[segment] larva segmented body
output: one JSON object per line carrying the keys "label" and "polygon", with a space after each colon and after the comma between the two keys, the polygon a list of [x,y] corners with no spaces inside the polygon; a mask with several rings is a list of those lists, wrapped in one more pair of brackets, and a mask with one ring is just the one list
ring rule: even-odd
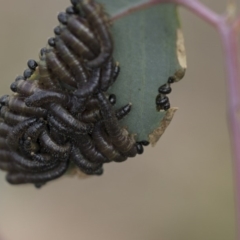
{"label": "larva segmented body", "polygon": [[116,101],[116,95],[106,93],[109,88],[116,80],[120,70],[119,64],[113,60],[113,42],[109,27],[109,18],[101,5],[92,0],[72,0],[72,6],[68,7],[65,13],[59,13],[58,18],[60,25],[54,29],[55,37],[48,40],[48,46],[40,51],[39,61],[29,60],[27,64],[29,68],[11,84],[11,90],[15,93],[14,96],[3,96],[0,100],[1,107],[0,138],[0,169],[7,171],[7,181],[12,184],[33,183],[38,188],[45,183],[61,176],[67,171],[70,162],[73,162],[83,173],[91,175],[101,175],[103,171],[103,164],[112,161],[120,162],[143,152],[143,143],[135,141],[133,135],[119,125],[119,120],[126,116],[131,110],[131,104],[127,104],[115,112],[112,108]]}

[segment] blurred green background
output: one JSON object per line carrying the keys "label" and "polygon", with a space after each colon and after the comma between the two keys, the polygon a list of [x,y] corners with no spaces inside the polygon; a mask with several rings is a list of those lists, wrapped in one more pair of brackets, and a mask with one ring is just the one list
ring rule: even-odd
{"label": "blurred green background", "polygon": [[[64,177],[48,184],[40,190],[36,190],[33,186],[22,186],[14,187],[7,184],[4,179],[5,173],[0,172],[0,240],[7,240],[63,240],[67,239],[104,240],[229,240],[235,239],[235,219],[232,164],[226,114],[226,97],[224,63],[220,40],[216,31],[186,10],[181,9],[180,13],[184,32],[188,61],[188,68],[185,78],[180,82],[173,85],[173,91],[170,96],[171,104],[179,108],[171,124],[155,148],[150,147],[146,148],[145,154],[120,164],[114,163],[107,165],[103,176],[80,180],[78,178]],[[0,0],[0,68],[1,74],[0,95],[10,93],[9,86],[18,74],[22,73],[25,68],[28,59],[37,57],[40,48],[44,46],[48,38],[53,35],[52,30],[57,24],[56,15],[70,3],[66,0],[29,0],[7,1]],[[218,12],[223,12],[226,5],[226,0],[204,0],[207,5]]]}

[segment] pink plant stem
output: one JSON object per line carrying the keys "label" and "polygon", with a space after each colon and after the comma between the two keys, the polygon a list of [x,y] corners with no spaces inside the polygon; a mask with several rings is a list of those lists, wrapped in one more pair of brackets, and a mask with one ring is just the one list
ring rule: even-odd
{"label": "pink plant stem", "polygon": [[143,2],[142,2],[135,5],[127,9],[125,9],[114,16],[112,18],[113,22],[114,21],[121,18],[126,16],[132,13],[161,3],[173,3],[177,4],[182,5],[189,9],[203,19],[208,22],[212,25],[216,27],[218,26],[218,22],[220,21],[221,17],[206,7],[198,1],[196,0],[151,0]]}
{"label": "pink plant stem", "polygon": [[238,53],[237,37],[236,32],[234,28],[230,28],[225,25],[222,25],[221,30],[222,41],[226,58],[227,71],[228,83],[228,110],[229,126],[231,137],[232,146],[234,158],[233,164],[235,172],[236,199],[237,217],[237,223],[238,239],[240,239],[240,127],[240,111],[239,113],[240,107],[240,103],[239,98],[240,94],[239,87],[240,82],[239,61],[237,53]]}
{"label": "pink plant stem", "polygon": [[228,90],[228,111],[229,127],[231,138],[232,144],[233,160],[233,164],[235,172],[235,187],[237,218],[237,239],[240,240],[240,69],[240,63],[238,54],[237,33],[240,28],[240,16],[233,22],[228,19],[225,15],[220,15],[214,12],[197,0],[151,0],[142,2],[122,11],[115,15],[112,19],[113,21],[119,19],[128,15],[136,11],[138,11],[157,4],[166,3],[172,3],[184,6],[201,18],[210,24],[217,29],[221,37],[223,47],[225,55],[226,63],[226,70]]}
{"label": "pink plant stem", "polygon": [[240,15],[236,20],[234,26],[236,30],[236,31],[240,31]]}

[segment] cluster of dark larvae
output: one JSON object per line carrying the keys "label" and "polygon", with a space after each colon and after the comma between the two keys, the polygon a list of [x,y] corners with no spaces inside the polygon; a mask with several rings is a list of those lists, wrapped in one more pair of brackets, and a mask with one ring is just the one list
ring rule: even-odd
{"label": "cluster of dark larvae", "polygon": [[15,94],[2,96],[0,100],[1,107],[0,138],[0,169],[7,171],[6,180],[12,184],[32,183],[38,188],[47,182],[63,175],[68,169],[70,164],[74,164],[84,173],[90,175],[101,175],[103,171],[103,164],[114,161],[119,162],[125,161],[128,157],[133,157],[137,154],[143,153],[143,146],[148,145],[147,141],[136,142],[135,137],[124,128],[120,126],[119,121],[131,111],[131,104],[127,104],[118,110],[114,110],[113,106],[116,101],[116,96],[106,92],[117,78],[119,71],[119,66],[112,57],[113,47],[113,41],[109,31],[110,21],[102,6],[92,0],[71,0],[72,5],[58,15],[59,25],[54,29],[55,37],[50,39],[46,48],[40,49],[40,61],[28,60],[28,69],[11,84],[11,89]]}
{"label": "cluster of dark larvae", "polygon": [[170,108],[170,104],[169,99],[166,95],[170,94],[172,90],[170,86],[170,85],[176,81],[176,77],[174,76],[172,76],[168,78],[168,82],[165,84],[159,87],[158,91],[159,93],[156,98],[156,106],[158,111],[163,110],[168,110]]}

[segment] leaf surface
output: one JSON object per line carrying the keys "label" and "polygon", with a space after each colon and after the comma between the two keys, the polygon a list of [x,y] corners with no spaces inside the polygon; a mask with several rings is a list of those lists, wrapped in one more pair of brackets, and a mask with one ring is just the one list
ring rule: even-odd
{"label": "leaf surface", "polygon": [[[119,62],[121,67],[121,71],[117,80],[109,91],[117,95],[117,100],[116,109],[130,102],[132,103],[132,111],[122,121],[122,126],[126,126],[129,132],[136,134],[136,140],[149,140],[149,135],[153,133],[163,122],[166,111],[157,111],[155,102],[159,87],[165,84],[170,76],[176,76],[178,81],[183,77],[186,67],[184,46],[176,6],[172,4],[159,4],[128,15],[114,22],[111,29],[114,40],[114,59]],[[136,0],[121,0],[117,1],[107,0],[100,0],[106,10],[111,16],[124,9],[126,9],[140,2]],[[171,100],[171,94],[175,94],[173,85],[173,92],[168,96]]]}

